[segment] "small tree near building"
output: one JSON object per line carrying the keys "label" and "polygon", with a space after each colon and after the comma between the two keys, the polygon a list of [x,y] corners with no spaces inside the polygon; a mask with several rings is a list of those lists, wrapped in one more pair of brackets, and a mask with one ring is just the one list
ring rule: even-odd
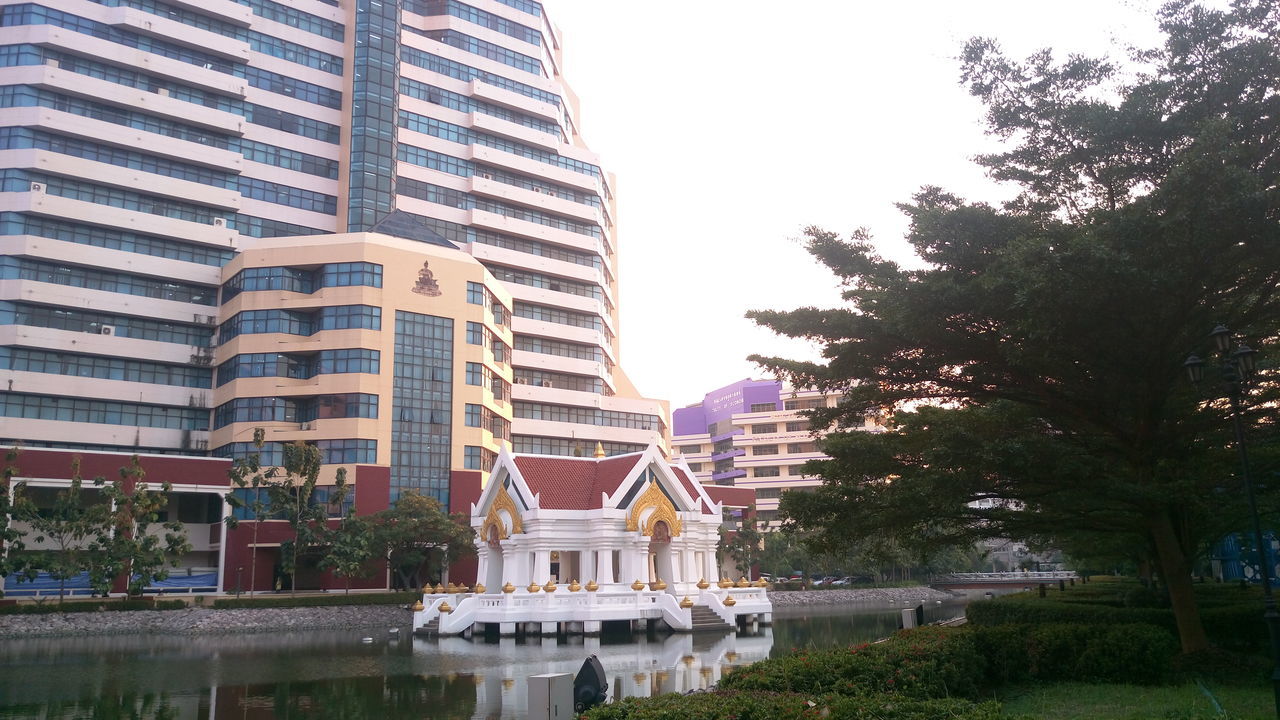
{"label": "small tree near building", "polygon": [[[145,588],[169,576],[169,567],[178,567],[182,555],[192,550],[183,525],[177,519],[160,522],[159,515],[168,505],[168,494],[172,489],[171,483],[164,482],[159,490],[154,490],[144,481],[145,475],[137,456],[133,456],[129,465],[120,469],[120,478],[109,483],[103,478],[94,479],[94,485],[100,488],[109,503],[107,530],[96,538],[90,571],[91,584],[102,594],[107,594],[117,578],[125,577],[128,597],[141,596]],[[159,523],[159,532],[151,531]]]}
{"label": "small tree near building", "polygon": [[66,582],[98,564],[99,539],[110,532],[110,519],[109,506],[85,497],[80,470],[80,461],[77,456],[72,462],[70,486],[57,491],[52,504],[42,507],[27,494],[18,496],[13,500],[15,516],[30,528],[29,534],[34,542],[51,547],[26,554],[19,560],[28,570],[27,577],[34,578],[40,570],[59,583],[58,601],[60,605],[66,593]]}

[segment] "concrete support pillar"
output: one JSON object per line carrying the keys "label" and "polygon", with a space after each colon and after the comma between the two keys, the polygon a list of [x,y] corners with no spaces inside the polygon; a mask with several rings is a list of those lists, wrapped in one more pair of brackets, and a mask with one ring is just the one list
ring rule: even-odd
{"label": "concrete support pillar", "polygon": [[601,631],[601,621],[595,620],[589,620],[583,622],[583,633],[589,635],[598,635]]}
{"label": "concrete support pillar", "polygon": [[499,623],[499,632],[500,636],[507,637],[515,636],[517,633],[516,629],[517,625],[513,622],[509,623]]}
{"label": "concrete support pillar", "polygon": [[488,583],[489,554],[495,551],[486,544],[480,544],[477,553],[477,564],[476,583]]}
{"label": "concrete support pillar", "polygon": [[543,636],[555,636],[557,633],[557,622],[540,622],[540,631]]}

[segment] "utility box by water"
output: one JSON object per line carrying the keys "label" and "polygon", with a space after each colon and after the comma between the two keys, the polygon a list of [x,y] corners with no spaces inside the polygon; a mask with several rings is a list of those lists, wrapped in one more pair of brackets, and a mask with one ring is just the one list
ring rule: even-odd
{"label": "utility box by water", "polygon": [[528,677],[528,720],[570,720],[574,717],[573,676],[568,673],[550,673]]}

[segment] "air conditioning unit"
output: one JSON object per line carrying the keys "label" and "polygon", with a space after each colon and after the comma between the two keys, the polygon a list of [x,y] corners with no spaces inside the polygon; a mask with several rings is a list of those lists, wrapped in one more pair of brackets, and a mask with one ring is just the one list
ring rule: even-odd
{"label": "air conditioning unit", "polygon": [[208,451],[209,441],[207,440],[197,440],[193,442],[193,449],[200,451]]}
{"label": "air conditioning unit", "polygon": [[33,192],[43,193],[45,188],[43,184],[38,182],[31,182],[30,185],[30,190]]}
{"label": "air conditioning unit", "polygon": [[551,388],[555,387],[554,386],[552,382],[548,380],[544,380],[542,384],[543,387]]}
{"label": "air conditioning unit", "polygon": [[491,180],[493,179],[491,174],[489,173],[483,173],[483,172],[478,174],[483,179],[487,180]]}
{"label": "air conditioning unit", "polygon": [[301,422],[300,425],[300,429],[306,431],[315,430],[315,422]]}
{"label": "air conditioning unit", "polygon": [[112,336],[116,334],[116,326],[112,325],[105,325],[99,325],[98,334],[106,336]]}
{"label": "air conditioning unit", "polygon": [[519,377],[514,379],[514,384],[528,384],[528,378]]}
{"label": "air conditioning unit", "polygon": [[226,223],[225,218],[214,218],[212,224],[216,227],[225,227]]}

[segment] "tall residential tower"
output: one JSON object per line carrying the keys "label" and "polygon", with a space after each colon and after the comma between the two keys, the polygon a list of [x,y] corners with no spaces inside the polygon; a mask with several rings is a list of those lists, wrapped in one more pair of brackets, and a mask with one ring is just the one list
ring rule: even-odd
{"label": "tall residential tower", "polygon": [[[641,398],[618,366],[617,232],[613,182],[578,133],[576,100],[561,78],[560,38],[538,2],[527,0],[49,0],[0,2],[0,382],[0,439],[45,447],[225,455],[242,448],[245,437],[214,432],[213,405],[230,403],[215,365],[233,360],[217,343],[227,337],[228,305],[244,318],[245,301],[227,297],[223,267],[257,239],[369,232],[455,247],[479,261],[511,298],[511,442],[517,452],[590,455],[598,441],[611,455],[663,442],[665,403]],[[290,243],[287,266],[259,270],[286,284],[346,275],[332,258],[308,262],[305,247]]]}

